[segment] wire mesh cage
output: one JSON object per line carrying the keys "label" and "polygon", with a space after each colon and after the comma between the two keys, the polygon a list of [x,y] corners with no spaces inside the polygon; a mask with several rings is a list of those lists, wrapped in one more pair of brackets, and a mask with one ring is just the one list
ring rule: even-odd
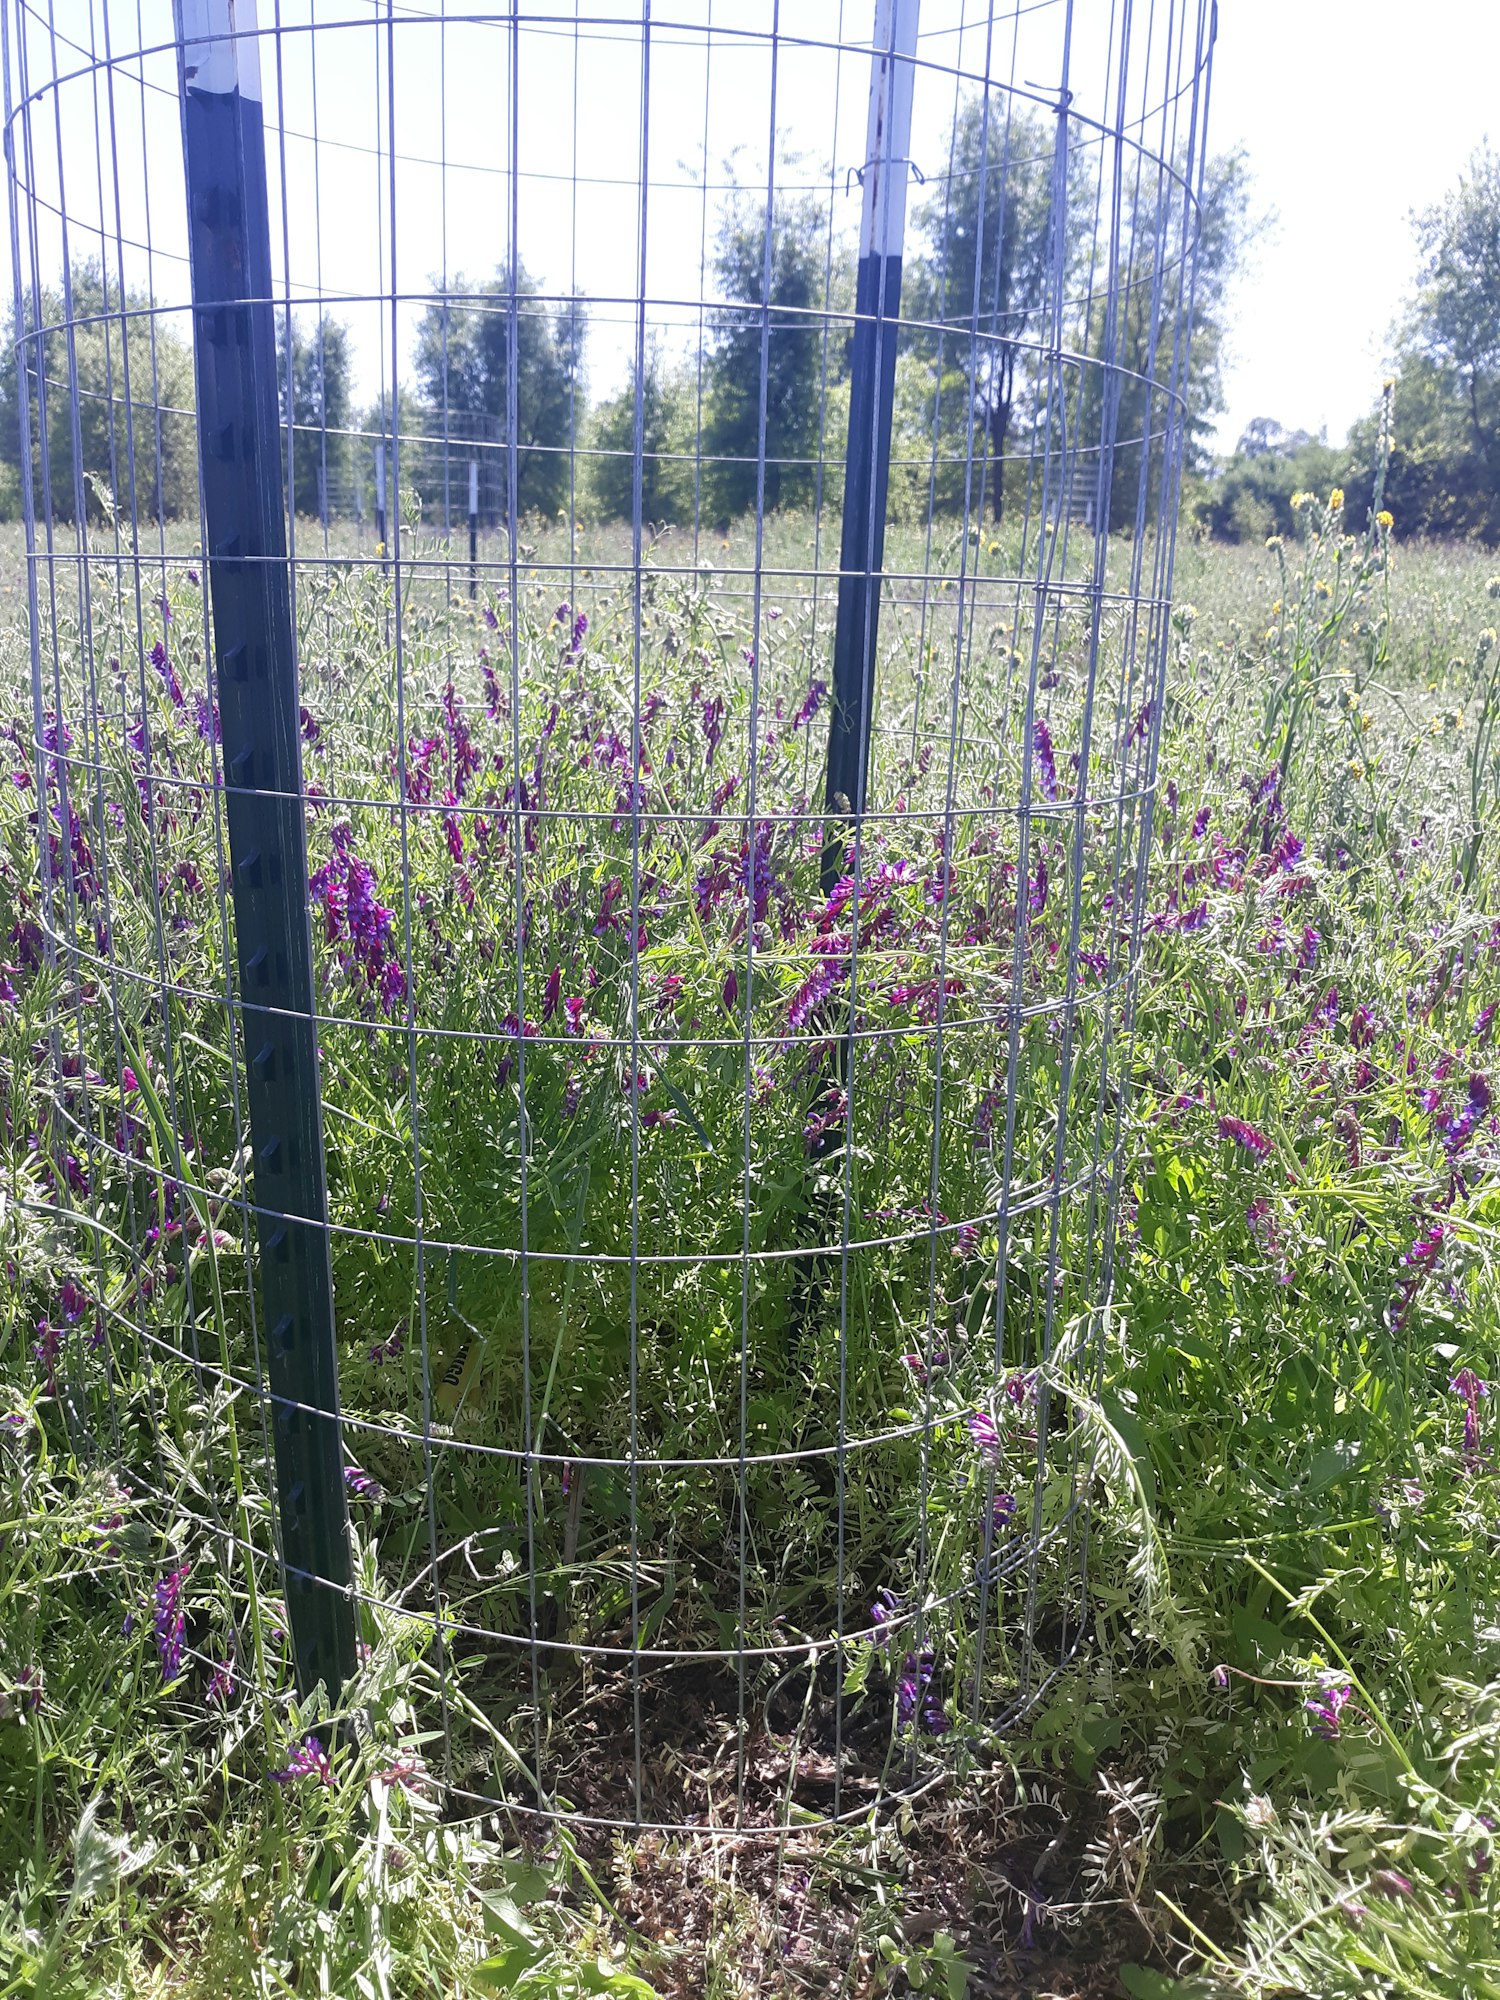
{"label": "wire mesh cage", "polygon": [[18,368],[5,392],[22,445],[32,680],[7,721],[38,828],[36,879],[11,951],[43,969],[50,1104],[25,1197],[49,1219],[65,1284],[38,1346],[61,1425],[163,1506],[177,1670],[227,1700],[296,1688],[338,1712],[393,1643],[424,1651],[423,1753],[450,1796],[630,1828],[847,1820],[1015,1722],[1087,1641],[1090,1495],[1102,1473],[1091,1395],[1109,1308],[1183,451],[1212,26],[1211,0],[676,0],[627,8],[226,0],[6,0],[4,57]]}

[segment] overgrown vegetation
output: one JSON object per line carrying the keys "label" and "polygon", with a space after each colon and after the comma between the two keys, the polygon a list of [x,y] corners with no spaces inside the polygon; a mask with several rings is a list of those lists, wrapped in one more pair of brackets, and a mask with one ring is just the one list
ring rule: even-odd
{"label": "overgrown vegetation", "polygon": [[[1462,1996],[1500,1986],[1494,1903],[1495,1507],[1488,1386],[1497,1369],[1492,1041],[1497,977],[1495,595],[1481,558],[1397,544],[1383,520],[1352,536],[1325,495],[1272,550],[1181,552],[1111,1321],[1098,1326],[1067,1303],[1092,1238],[1084,1204],[1065,1201],[1056,1288],[1034,1216],[996,1234],[985,1110],[1016,949],[1028,999],[1060,994],[1055,946],[1078,893],[1085,993],[1067,1088],[1075,1136],[1106,1100],[1092,1018],[1123,948],[1091,832],[1069,853],[1082,654],[1065,630],[1030,743],[1015,724],[1026,683],[1004,665],[1025,610],[1005,610],[974,740],[1009,745],[996,795],[1033,787],[1033,830],[960,812],[945,846],[948,720],[915,611],[889,617],[887,821],[844,938],[794,826],[825,722],[806,607],[769,602],[759,635],[711,579],[646,581],[641,766],[632,778],[633,606],[591,580],[587,626],[526,580],[515,611],[408,602],[404,738],[381,671],[389,582],[341,574],[306,617],[309,837],[326,1006],[326,1088],[351,1478],[369,1651],[340,1726],[289,1691],[255,1402],[223,1381],[254,1378],[212,848],[213,786],[197,580],[180,558],[145,641],[118,631],[115,565],[94,563],[95,650],[126,662],[83,746],[13,710],[4,879],[6,1160],[0,1778],[6,1798],[0,1960],[14,1992],[588,1992],[1005,1991],[1017,1965],[1058,1993],[1171,1991]],[[619,1840],[467,1815],[439,1780],[533,1804],[537,1787],[609,1818],[629,1801],[630,1685],[607,1665],[531,1688],[481,1630],[591,1642],[702,1645],[830,1629],[841,1548],[854,1618],[893,1600],[921,1636],[845,1647],[845,1727],[908,1758],[937,1789],[829,1840],[796,1830],[818,1791],[831,1683],[807,1671],[762,1710],[751,1745],[751,1810],[794,1819],[780,1842]],[[1038,1425],[1052,1434],[1041,1518],[1061,1518],[1077,1442],[1094,1464],[1083,1648],[1017,1733],[989,1731],[1012,1683],[1024,1591],[1003,1581],[1012,1495],[1029,1519]],[[823,1447],[834,1408],[892,1442],[848,1467],[842,1516],[796,1462],[755,1472],[746,1492],[747,1626],[738,1624],[735,1473],[640,1484],[637,1611],[620,1581],[629,1492],[594,1456],[735,1457],[742,1380],[756,1452]],[[711,1817],[734,1799],[733,1692],[645,1673],[646,1779]],[[749,1143],[753,1249],[818,1240],[845,1199],[867,1238],[843,1309],[827,1273],[799,1287],[773,1258],[746,1298],[737,1231]],[[1017,1184],[1046,1183],[1060,1051],[1039,1014],[1016,1049]],[[847,1131],[829,1101],[821,1008],[850,1003],[871,1032]],[[45,963],[34,849],[40,781],[59,900],[80,949]],[[447,1646],[435,1646],[420,1383],[436,1386],[434,1475]],[[1091,790],[1125,789],[1143,688],[1090,748]],[[982,1685],[972,1615],[938,1602],[999,1550]],[[522,1076],[528,1113],[527,1278],[490,1250],[516,1241]],[[1060,1548],[1044,1556],[1034,1614],[1075,1601],[1077,1571]],[[529,1381],[536,1471],[443,1444],[515,1446]],[[426,1203],[424,1288],[410,1258],[414,1110]],[[487,1034],[405,1056],[407,1001],[423,1023]],[[931,1041],[944,1020],[944,1146],[931,1153]],[[643,1250],[692,1250],[623,1290],[634,1213]],[[628,785],[667,818],[633,859]],[[105,968],[155,968],[160,935],[173,1006]],[[810,525],[774,522],[771,569],[792,570]],[[752,764],[745,648],[756,647],[760,733]],[[530,1506],[541,1560],[517,1566]],[[12,619],[7,686],[26,686]]]}

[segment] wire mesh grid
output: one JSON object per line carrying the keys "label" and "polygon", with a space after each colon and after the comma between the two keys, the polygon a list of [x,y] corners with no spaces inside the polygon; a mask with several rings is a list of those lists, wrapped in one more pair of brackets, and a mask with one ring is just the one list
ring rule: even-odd
{"label": "wire mesh grid", "polygon": [[38,810],[38,887],[13,949],[48,968],[51,1106],[28,1196],[55,1229],[68,1297],[46,1360],[72,1439],[168,1507],[178,1553],[224,1583],[194,1614],[186,1668],[225,1691],[340,1684],[362,1645],[425,1633],[430,1761],[450,1795],[607,1827],[780,1826],[860,1817],[1017,1720],[1073,1659],[1089,1628],[1089,1507],[1101,1453],[1090,1403],[1109,1306],[1170,603],[1213,17],[1209,1],[680,0],[658,7],[241,4],[6,0],[4,53],[31,648],[30,712],[8,724]]}

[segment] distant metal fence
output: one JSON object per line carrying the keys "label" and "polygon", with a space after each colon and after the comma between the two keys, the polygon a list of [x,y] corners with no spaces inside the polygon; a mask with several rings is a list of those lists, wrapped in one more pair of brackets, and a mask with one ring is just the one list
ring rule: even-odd
{"label": "distant metal fence", "polygon": [[37,1169],[75,1276],[58,1396],[79,1448],[106,1454],[181,1525],[177,1548],[247,1582],[188,1634],[206,1686],[343,1690],[368,1648],[427,1647],[435,1768],[449,1794],[606,1826],[780,1826],[852,1818],[1024,1715],[1087,1641],[1090,1499],[1110,1459],[1090,1398],[1109,1310],[1182,459],[1213,16],[1211,0],[742,0],[521,8],[210,0],[5,0],[4,56],[39,867],[36,948],[55,973],[52,1122]]}

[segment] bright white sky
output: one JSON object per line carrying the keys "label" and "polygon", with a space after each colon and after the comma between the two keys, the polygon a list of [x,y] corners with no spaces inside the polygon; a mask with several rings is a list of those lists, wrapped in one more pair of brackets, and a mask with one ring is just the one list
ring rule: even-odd
{"label": "bright white sky", "polygon": [[[1233,357],[1220,440],[1227,448],[1256,414],[1340,437],[1377,395],[1391,325],[1415,273],[1410,211],[1440,197],[1493,123],[1500,140],[1500,0],[1220,0],[1210,144],[1247,146],[1259,207],[1277,212],[1233,296]],[[522,258],[550,292],[581,288],[593,301],[589,367],[595,395],[616,388],[626,372],[636,275],[641,52],[631,1],[527,0],[520,61],[519,220]],[[273,146],[274,262],[291,261],[294,292],[346,295],[335,310],[354,326],[360,394],[373,395],[392,368],[390,320],[357,299],[390,286],[389,162],[377,161],[392,132],[384,32],[373,0],[281,0],[280,81],[287,127],[285,227]],[[404,381],[418,299],[440,269],[486,275],[505,260],[509,202],[509,30],[461,0],[396,0],[397,285],[408,298],[393,347]],[[707,136],[710,244],[726,155],[743,184],[764,186],[770,69],[763,45],[734,33],[768,27],[772,0],[655,0],[647,273],[653,321],[668,339],[695,340],[705,213],[698,180]],[[150,177],[150,287],[160,303],[185,300],[184,228],[170,0],[53,0],[64,73],[62,169],[70,214],[114,217],[109,101],[88,70],[88,51],[103,55],[106,16],[116,56],[141,42],[161,48],[135,83],[118,72],[113,107],[115,144],[131,282],[146,280],[143,162]],[[781,0],[777,181],[838,189],[834,214],[846,242],[857,224],[859,195],[844,179],[863,157],[868,59],[849,46],[870,36],[875,0]],[[989,74],[1055,94],[1061,6],[998,0]],[[923,50],[934,60],[983,71],[989,0],[922,0]],[[1107,95],[1098,53],[1117,0],[1075,0],[1075,105],[1097,111]],[[912,156],[941,173],[953,87],[929,70],[917,80]],[[1138,0],[1133,84],[1160,70],[1164,23],[1185,13]],[[34,176],[53,198],[59,161],[46,102],[32,116]],[[52,69],[44,10],[31,12],[31,87]],[[263,89],[274,118],[278,61],[272,40],[262,47]],[[49,277],[62,260],[44,222],[39,254]],[[620,30],[575,29],[575,16],[624,18]],[[259,0],[262,29],[277,19],[277,0]],[[711,14],[717,37],[706,61],[701,26]],[[806,45],[844,37],[842,58]],[[73,255],[98,248],[74,230]]]}
{"label": "bright white sky", "polygon": [[1234,360],[1220,442],[1231,447],[1248,420],[1260,414],[1315,431],[1324,425],[1335,443],[1378,396],[1390,330],[1415,277],[1416,252],[1409,214],[1440,199],[1486,134],[1500,145],[1500,0],[1221,0],[1210,136],[1216,149],[1243,142],[1250,152],[1258,201],[1279,216],[1234,299]]}

